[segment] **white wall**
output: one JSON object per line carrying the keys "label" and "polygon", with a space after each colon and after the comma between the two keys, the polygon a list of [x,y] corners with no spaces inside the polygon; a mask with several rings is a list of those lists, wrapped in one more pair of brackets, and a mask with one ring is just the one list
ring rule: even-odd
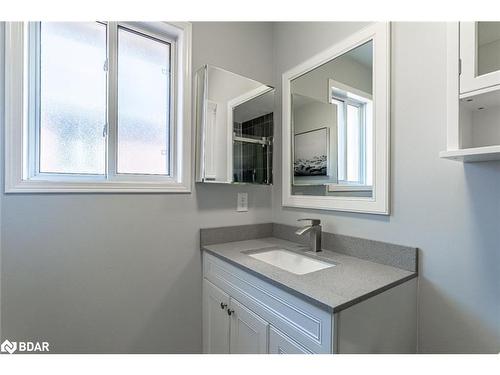
{"label": "white wall", "polygon": [[[1,195],[2,215],[1,246],[1,317],[2,339],[25,340],[37,339],[49,341],[55,352],[94,352],[101,353],[134,352],[188,353],[201,351],[201,268],[198,236],[200,227],[232,225],[271,221],[271,187],[197,185],[192,194],[57,194]],[[272,78],[272,25],[259,23],[193,23],[193,69],[206,63],[215,65],[263,82],[270,82]],[[249,191],[249,213],[235,213],[237,191]]]}
{"label": "white wall", "polygon": [[[275,185],[273,189],[273,218],[276,222],[294,225],[299,217],[316,217],[321,219],[326,231],[420,247],[420,280],[419,343],[421,352],[484,352],[497,353],[500,349],[500,162],[464,164],[438,158],[438,152],[446,146],[446,25],[442,23],[395,23],[392,34],[392,144],[391,148],[392,168],[391,216],[382,216],[281,208],[281,173],[275,170]],[[362,25],[354,23],[311,23],[305,24],[279,23],[274,26],[275,82],[280,82],[283,72],[333,44]],[[281,137],[277,136],[274,165],[281,165]],[[280,124],[281,113],[277,113],[275,123]],[[281,134],[277,125],[276,134]]]}
{"label": "white wall", "polygon": [[291,92],[306,96],[316,99],[325,103],[330,103],[330,96],[328,92],[328,79],[333,79],[337,82],[339,82],[368,94],[372,94],[372,69],[355,61],[351,56],[348,55],[339,57],[332,61],[324,64],[309,72],[308,73],[294,79],[291,84]]}

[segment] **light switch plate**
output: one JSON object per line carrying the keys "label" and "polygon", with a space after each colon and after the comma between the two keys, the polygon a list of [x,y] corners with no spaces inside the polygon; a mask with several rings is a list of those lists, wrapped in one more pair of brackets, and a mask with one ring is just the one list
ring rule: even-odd
{"label": "light switch plate", "polygon": [[248,193],[238,193],[237,196],[237,212],[244,212],[248,211]]}

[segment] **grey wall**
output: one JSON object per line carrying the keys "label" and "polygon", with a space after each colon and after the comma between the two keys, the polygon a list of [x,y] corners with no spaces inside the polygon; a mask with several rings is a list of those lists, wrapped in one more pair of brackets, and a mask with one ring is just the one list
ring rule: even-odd
{"label": "grey wall", "polygon": [[[482,352],[499,353],[500,346],[500,162],[466,164],[440,159],[437,154],[446,146],[446,23],[394,23],[392,37],[392,175],[391,216],[381,216],[281,208],[281,175],[277,169],[273,191],[273,220],[280,223],[295,224],[297,218],[314,216],[321,219],[325,230],[338,233],[415,246],[421,249],[419,304],[419,343],[421,352]],[[353,23],[344,24],[310,23],[306,24],[280,23],[274,27],[274,79],[278,84],[283,72],[333,44],[362,25]],[[278,127],[275,165],[281,165],[280,131]],[[276,126],[280,126],[280,112],[276,116]]]}
{"label": "grey wall", "polygon": [[[1,336],[14,340],[47,340],[55,352],[94,352],[101,353],[134,352],[188,353],[201,351],[201,269],[198,236],[200,227],[269,222],[271,217],[271,187],[204,186],[196,185],[193,194],[65,194],[1,195],[2,214],[1,221]],[[264,82],[272,81],[272,25],[259,23],[229,24],[193,23],[193,68],[210,63]],[[235,213],[237,191],[249,191],[249,213]]]}

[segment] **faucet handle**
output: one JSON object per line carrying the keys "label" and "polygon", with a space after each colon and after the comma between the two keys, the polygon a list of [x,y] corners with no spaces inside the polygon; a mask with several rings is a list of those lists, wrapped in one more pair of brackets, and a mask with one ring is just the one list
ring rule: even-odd
{"label": "faucet handle", "polygon": [[320,219],[304,218],[303,219],[299,219],[296,221],[311,221],[311,225],[314,226],[320,225],[321,223]]}

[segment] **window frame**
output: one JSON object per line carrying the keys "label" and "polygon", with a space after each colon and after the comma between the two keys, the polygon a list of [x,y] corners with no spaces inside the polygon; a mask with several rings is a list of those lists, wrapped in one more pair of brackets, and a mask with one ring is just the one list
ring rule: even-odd
{"label": "window frame", "polygon": [[[84,193],[89,192],[158,192],[191,193],[191,24],[187,22],[102,22],[107,24],[107,140],[106,173],[103,175],[40,173],[36,170],[37,135],[35,129],[38,125],[37,110],[33,111],[36,91],[30,89],[37,83],[29,69],[37,69],[32,56],[39,56],[38,44],[32,30],[35,23],[10,22],[6,23],[5,43],[5,178],[5,193],[64,192]],[[170,117],[169,175],[125,174],[117,174],[117,103],[118,27],[169,43],[171,52]]]}

